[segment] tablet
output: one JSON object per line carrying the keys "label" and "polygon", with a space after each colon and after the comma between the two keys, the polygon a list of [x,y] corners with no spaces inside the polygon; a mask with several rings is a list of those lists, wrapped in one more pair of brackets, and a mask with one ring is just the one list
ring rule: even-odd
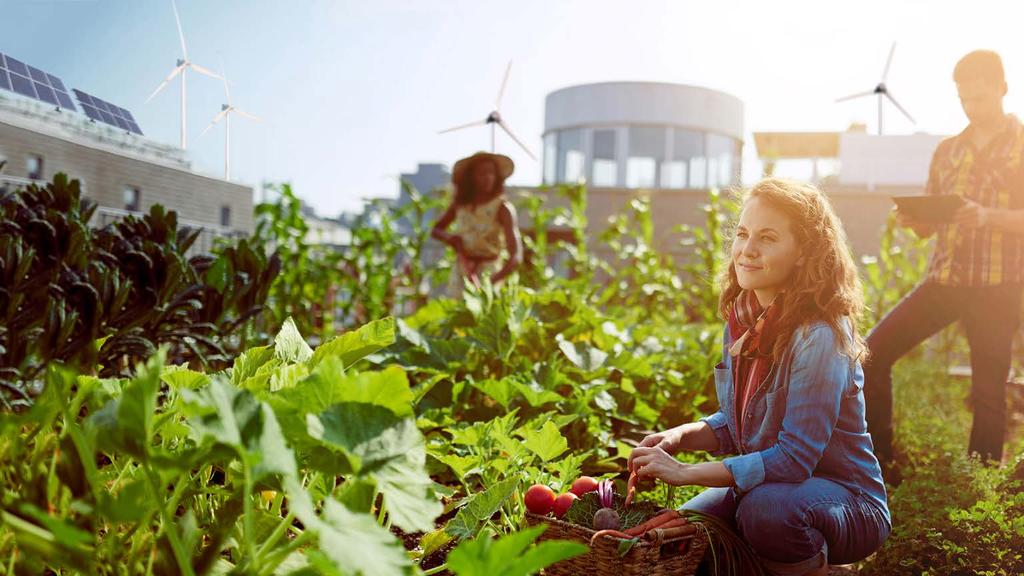
{"label": "tablet", "polygon": [[932,195],[930,196],[893,196],[892,199],[897,206],[899,211],[912,220],[929,223],[947,223],[951,221],[955,213],[963,203],[963,199],[956,195]]}

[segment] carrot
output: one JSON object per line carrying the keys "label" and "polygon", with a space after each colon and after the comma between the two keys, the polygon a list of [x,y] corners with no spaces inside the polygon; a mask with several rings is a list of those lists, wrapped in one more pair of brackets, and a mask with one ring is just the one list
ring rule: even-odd
{"label": "carrot", "polygon": [[679,526],[665,529],[661,528],[656,528],[646,533],[645,538],[654,542],[658,545],[667,540],[680,537],[692,535],[696,533],[697,529],[696,525],[688,524],[687,525]]}
{"label": "carrot", "polygon": [[644,522],[625,531],[627,533],[635,535],[640,535],[653,528],[658,527],[667,522],[681,518],[677,510],[668,510]]}
{"label": "carrot", "polygon": [[604,536],[610,536],[623,539],[634,539],[635,537],[620,531],[616,530],[607,530],[603,530],[596,532],[592,537],[590,543],[592,547],[599,537]]}
{"label": "carrot", "polygon": [[632,501],[635,495],[636,484],[638,479],[637,475],[634,470],[630,475],[627,484],[627,492],[624,504],[624,507],[628,507]]}

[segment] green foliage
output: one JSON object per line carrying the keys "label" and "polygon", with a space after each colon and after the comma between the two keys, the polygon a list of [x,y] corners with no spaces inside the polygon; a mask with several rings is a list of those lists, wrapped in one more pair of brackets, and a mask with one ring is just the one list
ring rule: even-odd
{"label": "green foliage", "polygon": [[242,240],[226,247],[220,255],[185,258],[199,231],[178,226],[176,213],[157,205],[141,218],[130,216],[96,230],[87,226],[96,206],[81,197],[80,183],[58,173],[50,184],[6,191],[0,197],[0,352],[0,398],[7,407],[31,401],[25,389],[53,362],[62,362],[82,372],[97,372],[106,376],[127,373],[130,366],[154,354],[160,344],[167,344],[170,361],[212,368],[221,367],[229,358],[237,329],[260,311],[280,262]]}

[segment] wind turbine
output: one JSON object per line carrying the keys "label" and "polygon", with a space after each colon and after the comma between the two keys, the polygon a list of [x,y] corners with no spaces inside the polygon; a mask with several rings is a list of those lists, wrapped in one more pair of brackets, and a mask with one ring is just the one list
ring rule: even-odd
{"label": "wind turbine", "polygon": [[187,104],[186,71],[190,68],[197,72],[218,79],[222,78],[208,69],[192,62],[189,58],[187,48],[175,2],[171,0],[182,50],[182,58],[177,60],[176,66],[165,79],[147,99],[147,103],[151,100],[172,80],[180,74],[181,78],[181,149],[187,149]]}
{"label": "wind turbine", "polygon": [[507,133],[532,159],[536,160],[536,156],[526,147],[512,131],[500,114],[500,110],[502,99],[507,85],[512,63],[511,60],[508,65],[500,88],[497,97],[494,110],[490,112],[486,119],[457,126],[439,131],[438,134],[446,133],[477,126],[491,125],[491,152],[494,153],[495,149],[495,126],[499,127]]}
{"label": "wind turbine", "polygon": [[199,136],[200,138],[222,119],[225,121],[225,180],[230,180],[230,114],[235,113],[246,118],[259,122],[261,118],[248,113],[236,107],[232,104],[229,86],[226,73],[224,73],[222,79],[226,94],[227,104],[222,104],[222,109],[212,120]]}
{"label": "wind turbine", "polygon": [[896,108],[914,124],[917,123],[909,114],[893,97],[889,91],[886,82],[896,46],[895,41],[891,47],[881,80],[874,89],[869,91],[855,94],[837,99],[837,103],[866,96],[877,95],[878,103],[878,132],[881,136],[883,132],[883,98],[887,98]]}

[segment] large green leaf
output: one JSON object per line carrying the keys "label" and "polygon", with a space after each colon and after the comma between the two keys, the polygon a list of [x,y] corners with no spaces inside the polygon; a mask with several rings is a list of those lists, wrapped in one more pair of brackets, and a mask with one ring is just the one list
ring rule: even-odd
{"label": "large green leaf", "polygon": [[546,529],[546,525],[540,525],[508,534],[494,541],[491,533],[485,531],[476,539],[465,541],[449,553],[447,559],[448,569],[458,576],[529,576],[554,563],[586,553],[590,549],[581,543],[555,540],[547,541],[531,547],[531,545],[540,535]]}
{"label": "large green leaf", "polygon": [[536,430],[527,428],[519,431],[524,440],[524,445],[544,461],[547,462],[563,454],[568,448],[568,442],[562,435],[558,427],[549,419],[541,428]]}
{"label": "large green leaf", "polygon": [[313,355],[313,351],[302,337],[297,328],[292,318],[288,317],[276,337],[274,351],[275,357],[287,363],[301,363],[309,361]]}
{"label": "large green leaf", "polygon": [[165,383],[172,389],[197,389],[209,383],[210,379],[206,374],[193,371],[184,366],[166,366],[161,373],[161,380]]}
{"label": "large green leaf", "polygon": [[120,396],[111,400],[100,410],[90,416],[87,425],[96,440],[96,444],[99,449],[125,453],[144,461],[149,458],[149,448],[152,438],[157,396],[159,390],[161,373],[166,352],[162,348],[159,352],[139,367],[136,376],[125,385]]}
{"label": "large green leaf", "polygon": [[461,539],[472,538],[477,532],[481,524],[492,517],[518,488],[521,482],[517,475],[495,484],[484,491],[471,496],[468,501],[448,523],[445,528],[447,533]]}
{"label": "large green leaf", "polygon": [[561,339],[558,344],[559,348],[568,360],[581,370],[588,372],[600,369],[608,358],[608,354],[589,344],[585,343],[576,343]]}
{"label": "large green leaf", "polygon": [[314,366],[320,363],[324,358],[332,356],[338,358],[346,368],[368,355],[376,352],[394,343],[395,339],[395,323],[393,318],[389,317],[373,321],[355,330],[336,337],[318,347],[314,353],[310,362]]}
{"label": "large green leaf", "polygon": [[272,409],[247,391],[236,388],[220,378],[214,378],[210,385],[197,392],[187,393],[186,397],[192,417],[190,422],[200,440],[209,438],[216,443],[235,449],[245,464],[251,468],[254,481],[271,474],[290,476],[296,475],[296,465],[293,452],[287,447],[283,434]]}
{"label": "large green leaf", "polygon": [[255,376],[258,370],[273,359],[275,352],[274,348],[267,346],[262,346],[249,349],[240,355],[234,362],[231,374],[232,383],[240,387],[246,380]]}
{"label": "large green leaf", "polygon": [[286,478],[285,485],[290,505],[305,527],[318,535],[320,551],[333,565],[322,566],[326,571],[355,576],[406,576],[414,573],[414,568],[400,541],[391,533],[376,523],[371,515],[353,512],[330,497],[325,501],[322,516],[316,514],[313,502],[309,494],[296,478]]}
{"label": "large green leaf", "polygon": [[321,442],[323,446],[337,450],[346,456],[360,475],[373,474],[393,522],[407,531],[428,531],[434,527],[433,521],[444,510],[433,490],[433,483],[425,469],[426,454],[423,437],[412,418],[401,418],[385,407],[368,403],[344,402],[331,406],[318,416],[307,415],[308,434]]}

